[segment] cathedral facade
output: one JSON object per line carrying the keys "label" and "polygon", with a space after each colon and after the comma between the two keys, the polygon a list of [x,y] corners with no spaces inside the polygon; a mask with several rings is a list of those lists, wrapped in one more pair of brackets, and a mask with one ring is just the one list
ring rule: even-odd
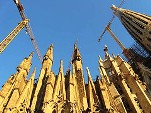
{"label": "cathedral facade", "polygon": [[105,54],[105,58],[103,61],[100,56],[98,60],[99,65],[98,67],[101,77],[97,77],[95,82],[94,80],[93,82],[90,72],[86,67],[88,79],[88,83],[85,83],[84,78],[82,64],[82,58],[79,50],[76,44],[74,46],[74,51],[72,57],[72,69],[64,73],[63,63],[62,59],[60,62],[60,66],[59,71],[56,76],[51,68],[53,64],[53,44],[49,47],[43,59],[42,66],[39,77],[36,83],[34,77],[37,69],[34,69],[33,73],[27,81],[27,76],[30,70],[33,53],[30,54],[28,58],[23,59],[23,60],[17,68],[17,72],[15,74],[11,75],[7,82],[3,86],[0,92],[0,112],[3,113],[151,113],[151,102],[149,98],[145,93],[146,89],[145,85],[139,79],[129,64],[122,59],[119,55],[111,57],[108,53],[107,47],[104,48]]}
{"label": "cathedral facade", "polygon": [[[142,76],[144,76],[145,82],[140,80],[138,75],[134,72],[132,67],[124,60],[118,55],[117,56],[113,55],[111,57],[108,53],[108,49],[106,45],[104,49],[105,55],[104,61],[100,56],[98,62],[98,68],[100,75],[93,82],[89,68],[86,68],[87,72],[88,82],[86,83],[84,79],[83,69],[82,62],[82,57],[80,53],[79,49],[75,43],[71,63],[72,69],[68,69],[65,73],[63,67],[63,60],[60,61],[60,66],[58,74],[56,76],[52,69],[53,61],[53,44],[49,47],[43,59],[42,65],[38,79],[35,82],[36,67],[28,80],[27,77],[29,74],[32,63],[32,59],[33,53],[30,54],[29,57],[23,59],[23,60],[16,69],[16,73],[10,76],[10,77],[2,87],[2,89],[0,92],[0,113],[151,113],[151,77],[151,71],[145,67],[141,64],[138,65],[141,67]],[[119,17],[122,23],[135,40],[142,44],[144,48],[150,51],[150,44],[151,40],[150,35],[150,28],[151,18],[147,16],[130,11],[122,9],[116,8],[114,5],[112,8]]]}

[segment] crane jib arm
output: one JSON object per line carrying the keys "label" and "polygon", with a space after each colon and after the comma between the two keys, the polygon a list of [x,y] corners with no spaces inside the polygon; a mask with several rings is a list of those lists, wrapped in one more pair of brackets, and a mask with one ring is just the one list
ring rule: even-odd
{"label": "crane jib arm", "polygon": [[22,21],[21,21],[18,25],[6,38],[1,42],[0,43],[0,52],[1,54],[12,41],[21,30],[28,24],[29,20],[27,19]]}

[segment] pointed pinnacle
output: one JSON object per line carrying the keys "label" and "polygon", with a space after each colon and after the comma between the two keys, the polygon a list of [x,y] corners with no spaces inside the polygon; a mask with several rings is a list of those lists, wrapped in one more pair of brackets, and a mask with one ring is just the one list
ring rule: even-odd
{"label": "pointed pinnacle", "polygon": [[31,77],[29,78],[33,80],[35,76],[36,72],[36,67],[34,67],[34,72],[33,70]]}
{"label": "pointed pinnacle", "polygon": [[80,57],[82,60],[80,53],[80,52],[75,42],[74,47],[74,49],[72,57],[72,62],[76,57]]}
{"label": "pointed pinnacle", "polygon": [[46,56],[46,60],[48,58],[52,60],[53,60],[53,44],[51,44],[48,49],[45,55],[44,54],[44,59]]}
{"label": "pointed pinnacle", "polygon": [[52,44],[51,43],[50,48],[53,48],[55,46]]}
{"label": "pointed pinnacle", "polygon": [[104,51],[107,52],[108,50],[108,49],[107,45],[104,45]]}
{"label": "pointed pinnacle", "polygon": [[88,76],[88,81],[90,81],[91,77],[90,72],[88,67],[86,67],[86,69]]}
{"label": "pointed pinnacle", "polygon": [[34,74],[36,73],[36,67],[34,67],[33,75]]}
{"label": "pointed pinnacle", "polygon": [[61,75],[65,74],[63,72],[63,60],[60,60],[60,62],[59,73],[61,73]]}
{"label": "pointed pinnacle", "polygon": [[88,67],[86,67],[87,72],[88,76],[88,83],[92,82],[92,78]]}
{"label": "pointed pinnacle", "polygon": [[77,43],[75,43],[74,46],[74,50],[77,49]]}
{"label": "pointed pinnacle", "polygon": [[34,52],[31,52],[31,53],[28,58],[28,59],[32,59]]}
{"label": "pointed pinnacle", "polygon": [[59,71],[62,72],[63,72],[63,60],[60,60],[60,67]]}
{"label": "pointed pinnacle", "polygon": [[115,58],[116,57],[114,53],[112,53],[113,58]]}
{"label": "pointed pinnacle", "polygon": [[[53,46],[55,45],[51,44],[48,49],[47,52],[52,49],[55,47]],[[46,52],[46,54],[47,54],[47,53]]]}
{"label": "pointed pinnacle", "polygon": [[87,74],[90,75],[90,72],[88,67],[86,67]]}
{"label": "pointed pinnacle", "polygon": [[103,61],[101,57],[99,55],[99,62],[98,60],[99,66],[103,66]]}
{"label": "pointed pinnacle", "polygon": [[102,56],[97,56],[99,57],[99,61],[103,62],[102,58],[100,57]]}
{"label": "pointed pinnacle", "polygon": [[74,79],[71,73],[69,75],[69,83],[75,84],[74,83]]}
{"label": "pointed pinnacle", "polygon": [[114,5],[112,3],[111,9],[115,11],[116,12],[118,8]]}

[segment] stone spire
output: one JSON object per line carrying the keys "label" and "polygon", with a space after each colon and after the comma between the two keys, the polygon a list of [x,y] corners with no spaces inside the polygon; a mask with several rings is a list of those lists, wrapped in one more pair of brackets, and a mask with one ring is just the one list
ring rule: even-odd
{"label": "stone spire", "polygon": [[110,67],[110,64],[107,63],[107,65],[104,66],[104,62],[100,56],[99,57],[99,62],[98,60],[99,65],[99,69],[98,67],[101,77],[102,77],[102,82],[103,80],[106,84],[110,84],[110,81],[108,76],[105,70],[105,68],[106,66]]}
{"label": "stone spire", "polygon": [[30,70],[31,64],[32,64],[31,62],[33,54],[34,53],[31,53],[28,58],[24,58],[24,59],[21,63],[17,68],[17,73],[12,76],[11,79],[8,80],[2,89],[1,93],[2,95],[5,94],[5,95],[0,103],[1,103],[0,108],[0,110],[5,109],[3,110],[7,111],[7,109],[14,109],[15,105],[16,105],[17,101],[18,100],[26,85],[26,78]]}
{"label": "stone spire", "polygon": [[[43,109],[42,108],[42,104],[41,104],[44,98],[45,89],[47,84],[46,85],[48,77],[51,75],[51,70],[53,62],[53,45],[50,45],[50,46],[47,51],[44,57],[43,61],[42,66],[38,80],[38,82],[36,86],[36,88],[34,94],[34,95],[31,106],[31,111],[34,112],[34,110],[38,110],[36,111],[41,112],[43,111],[37,111]],[[36,101],[38,100],[39,102]]]}
{"label": "stone spire", "polygon": [[34,68],[34,70],[32,74],[25,87],[21,94],[19,99],[18,99],[16,104],[16,108],[21,109],[25,111],[27,110],[25,109],[28,109],[30,105],[30,101],[31,99],[32,93],[34,86],[34,81],[36,72],[36,68]]}
{"label": "stone spire", "polygon": [[135,12],[130,10],[119,8],[117,8],[117,7],[113,5],[111,8],[114,12],[114,14],[118,16],[121,22],[127,30],[134,40],[135,40],[142,46],[151,53],[151,26],[150,28],[151,22],[151,16],[147,16],[147,15]]}
{"label": "stone spire", "polygon": [[73,73],[76,79],[78,92],[79,98],[78,97],[79,101],[79,109],[84,110],[86,110],[88,106],[86,101],[87,101],[86,97],[86,93],[84,79],[82,64],[82,58],[80,54],[80,52],[75,42],[74,47],[74,52],[72,58],[72,63]]}
{"label": "stone spire", "polygon": [[18,72],[22,70],[25,70],[27,73],[28,74],[30,70],[31,65],[32,65],[31,61],[33,56],[33,51],[29,56],[28,58],[24,58],[24,59],[17,68],[17,70]]}
{"label": "stone spire", "polygon": [[[141,84],[143,83],[139,80],[137,73],[136,75],[135,73],[129,64],[123,60],[120,56],[116,56],[118,57],[115,59],[115,63],[116,62],[118,67],[115,71],[115,73],[118,73],[117,70],[122,72],[124,72],[119,74],[121,75],[117,78],[120,78],[119,83],[122,88],[126,90],[127,91],[122,91],[126,94],[124,95],[128,98],[129,96],[130,98],[129,104],[132,104],[132,108],[133,112],[141,112],[142,110],[146,113],[151,112],[151,109],[146,109],[150,107],[148,106],[151,106],[151,102],[145,93],[143,88]],[[143,104],[144,103],[146,104]]]}
{"label": "stone spire", "polygon": [[89,69],[88,68],[87,66],[86,71],[87,69],[88,81],[88,88],[87,95],[88,97],[86,98],[89,98],[89,102],[88,100],[89,105],[88,103],[90,110],[91,108],[91,112],[97,112],[98,108],[99,110],[99,104],[100,106],[99,102],[98,95],[97,97],[96,89],[91,76],[90,73]]}
{"label": "stone spire", "polygon": [[60,64],[60,66],[58,75],[55,86],[53,95],[53,99],[55,102],[60,101],[64,101],[66,98],[65,85],[65,81],[63,69],[63,62],[61,59]]}
{"label": "stone spire", "polygon": [[[118,55],[119,56],[117,56],[113,58],[106,58],[103,62],[100,58],[99,63],[99,67],[100,73],[102,77],[102,83],[99,83],[102,88],[104,85],[104,89],[107,91],[103,91],[102,92],[103,97],[104,95],[103,93],[107,92],[108,98],[109,96],[109,101],[105,99],[103,100],[108,102],[104,102],[107,106],[108,107],[109,104],[112,106],[114,111],[125,113],[126,113],[128,108],[129,110],[130,108],[131,112],[141,112],[143,111],[147,113],[148,111],[149,113],[151,109],[147,109],[151,104],[149,99],[144,92],[143,86],[142,88],[141,86],[141,82],[139,81],[137,76],[132,69],[130,65],[126,62]],[[125,103],[123,101],[120,95],[124,95],[123,99],[128,99],[130,100]],[[110,56],[107,54],[106,52],[106,56]],[[130,107],[128,106],[125,105],[130,105]],[[109,109],[111,109],[112,108],[107,108]],[[118,105],[117,103],[118,100]],[[141,104],[144,103],[146,104]],[[110,100],[110,103],[109,102]]]}
{"label": "stone spire", "polygon": [[[17,73],[10,77],[8,81],[5,84],[0,92],[0,113],[18,113],[22,112],[39,113],[88,113],[92,112],[111,113],[143,113],[141,112],[147,113],[151,113],[151,102],[145,93],[144,85],[139,79],[133,70],[131,66],[118,55],[113,57],[113,58],[109,55],[107,51],[107,46],[105,49],[105,53],[106,57],[103,61],[99,56],[99,69],[101,77],[99,80],[98,76],[96,81],[93,81],[88,68],[87,67],[88,80],[88,84],[85,84],[84,80],[82,64],[82,59],[77,45],[75,45],[73,54],[74,58],[72,64],[72,71],[67,73],[65,77],[64,76],[63,67],[63,63],[64,62],[60,61],[60,66],[58,74],[56,76],[51,69],[53,56],[52,58],[52,51],[53,49],[51,45],[45,56],[40,73],[39,77],[37,82],[33,82],[36,80],[34,78],[36,70],[35,69],[28,81],[26,78],[28,69],[22,67],[27,67],[25,63],[29,64],[32,57],[32,53],[25,61],[23,59],[22,65],[18,69]],[[78,58],[80,55],[80,59]]]}
{"label": "stone spire", "polygon": [[53,62],[53,44],[51,44],[46,53],[44,56],[43,63],[41,64],[43,64],[42,68],[46,70],[51,70],[51,69]]}
{"label": "stone spire", "polygon": [[53,61],[53,46],[54,48],[53,44],[51,44],[46,53],[44,57],[44,61],[45,60],[48,58]]}
{"label": "stone spire", "polygon": [[74,45],[74,52],[72,56],[72,62],[77,61],[75,60],[81,61],[82,59],[81,54],[80,56],[80,52],[78,48],[76,42]]}
{"label": "stone spire", "polygon": [[77,91],[78,87],[77,89],[77,83],[74,75],[75,75],[72,71],[72,74],[69,70],[68,73],[67,72],[65,79],[66,77],[66,82],[65,80],[66,84],[66,93],[67,107],[66,112],[69,113],[69,112],[76,113],[80,112],[79,108],[78,107],[78,100],[79,102],[78,97],[78,92],[77,94],[78,90]]}
{"label": "stone spire", "polygon": [[76,86],[75,81],[75,77],[72,77],[74,76],[70,73],[69,72],[68,79],[68,83],[67,94],[67,98],[70,102],[74,102],[75,98],[76,100],[75,95],[75,84]]}
{"label": "stone spire", "polygon": [[42,109],[44,113],[50,113],[52,110],[53,108],[54,107],[49,105],[53,104],[53,99],[52,98],[54,90],[55,85],[55,81],[57,79],[54,77],[56,77],[54,73],[55,72],[51,72],[49,76],[48,77],[46,84],[45,95],[44,96],[43,105]]}

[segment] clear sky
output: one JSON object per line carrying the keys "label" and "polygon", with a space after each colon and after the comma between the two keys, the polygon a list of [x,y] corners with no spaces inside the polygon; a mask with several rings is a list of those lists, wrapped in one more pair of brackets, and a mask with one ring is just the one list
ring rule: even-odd
{"label": "clear sky", "polygon": [[[56,75],[59,69],[60,59],[63,59],[64,63],[64,72],[66,71],[70,61],[72,55],[74,43],[78,40],[78,46],[80,50],[82,56],[83,62],[83,67],[85,79],[87,79],[87,75],[85,69],[87,67],[89,67],[92,77],[94,80],[98,74],[99,76],[98,65],[98,58],[99,54],[103,59],[104,57],[103,47],[106,43],[109,49],[109,53],[114,53],[115,55],[123,53],[119,47],[111,37],[107,31],[99,44],[97,41],[98,39],[104,29],[104,28],[111,18],[113,14],[112,10],[110,8],[113,3],[117,6],[120,4],[121,0],[20,0],[24,7],[26,16],[30,19],[30,23],[31,25],[42,56],[46,53],[48,47],[53,43],[54,45],[54,63],[52,68]],[[29,37],[25,32],[25,28],[19,34],[2,54],[0,54],[0,86],[2,86],[11,75],[16,73],[16,68],[24,58],[28,56],[34,49]],[[18,10],[13,1],[14,0],[0,0],[0,41],[2,41],[17,25],[21,20]],[[127,0],[122,7],[126,9],[134,10],[134,11],[146,14],[151,16],[151,5],[150,0],[138,0],[140,1],[132,0]],[[133,41],[131,37],[127,32],[120,22],[116,17],[111,27],[111,28],[115,34],[122,42],[126,47],[129,47]],[[36,78],[39,76],[41,65],[36,53],[35,53],[32,61],[33,63],[31,70],[32,72],[35,65],[37,67]]]}

